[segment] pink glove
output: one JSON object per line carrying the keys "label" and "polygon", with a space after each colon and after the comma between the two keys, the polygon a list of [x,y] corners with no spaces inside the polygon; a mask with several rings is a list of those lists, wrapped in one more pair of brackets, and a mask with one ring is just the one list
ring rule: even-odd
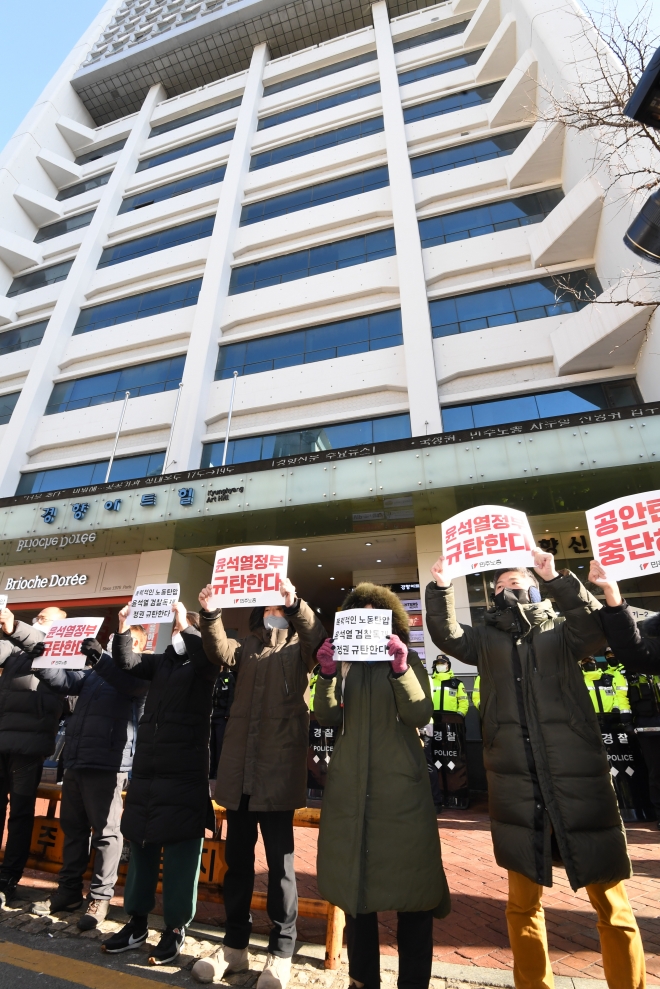
{"label": "pink glove", "polygon": [[408,652],[407,647],[396,634],[392,634],[389,638],[387,649],[388,653],[392,657],[390,661],[393,673],[398,674],[404,673],[408,668],[407,658]]}
{"label": "pink glove", "polygon": [[318,649],[316,657],[320,665],[322,675],[333,676],[336,674],[337,664],[334,658],[334,647],[330,638],[327,638]]}

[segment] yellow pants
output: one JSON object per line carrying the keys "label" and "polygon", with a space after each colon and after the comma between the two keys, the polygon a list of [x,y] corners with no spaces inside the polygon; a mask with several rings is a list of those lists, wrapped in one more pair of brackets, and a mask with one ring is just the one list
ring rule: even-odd
{"label": "yellow pants", "polygon": [[[598,917],[597,928],[599,932],[605,977],[610,989],[643,989],[646,985],[645,961],[640,933],[627,897],[624,882],[605,884],[586,885],[586,891]],[[554,980],[549,957],[543,907],[541,901],[543,887],[516,872],[508,871],[509,891],[506,913],[508,932],[514,960],[514,980],[516,989],[554,989]]]}

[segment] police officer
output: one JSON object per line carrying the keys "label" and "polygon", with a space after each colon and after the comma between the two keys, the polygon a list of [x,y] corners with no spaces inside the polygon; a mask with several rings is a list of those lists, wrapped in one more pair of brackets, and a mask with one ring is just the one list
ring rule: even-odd
{"label": "police officer", "polygon": [[308,798],[314,800],[322,799],[330,759],[334,746],[336,729],[332,727],[321,727],[314,713],[314,700],[320,667],[316,667],[310,681],[310,689],[309,706],[310,712],[309,743],[307,763],[307,778]]}
{"label": "police officer", "polygon": [[479,711],[480,705],[480,677],[481,676],[477,675],[474,680],[473,687],[471,695],[471,700],[475,708]]}
{"label": "police officer", "polygon": [[430,677],[434,712],[431,736],[428,730],[424,742],[436,811],[443,807],[466,809],[469,805],[469,791],[467,773],[465,716],[469,706],[469,699],[463,682],[451,673],[451,660],[447,655],[441,654],[436,657]]}
{"label": "police officer", "polygon": [[223,667],[216,680],[213,691],[213,708],[211,720],[210,757],[210,767],[209,778],[215,780],[225,732],[235,691],[235,676],[227,667]]}
{"label": "police officer", "polygon": [[612,664],[606,660],[599,662],[592,656],[587,656],[581,663],[584,679],[601,726],[622,721],[630,722],[632,718],[628,695],[628,686],[625,676]]}
{"label": "police officer", "polygon": [[657,826],[660,830],[660,675],[637,673],[627,673],[629,698],[634,720],[635,737],[641,751],[648,773],[649,795],[657,820]]}

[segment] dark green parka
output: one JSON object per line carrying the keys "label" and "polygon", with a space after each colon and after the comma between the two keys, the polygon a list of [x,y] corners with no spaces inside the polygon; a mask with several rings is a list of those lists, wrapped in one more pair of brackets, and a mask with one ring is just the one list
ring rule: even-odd
{"label": "dark green parka", "polygon": [[[437,821],[432,798],[425,756],[416,729],[430,722],[433,711],[428,673],[415,652],[408,652],[409,669],[400,677],[393,677],[390,662],[339,664],[336,677],[317,677],[313,712],[321,725],[339,727],[325,787],[318,845],[318,886],[322,896],[351,915],[390,910],[409,912],[433,910],[437,918],[448,915],[451,903],[442,865]],[[342,678],[345,676],[343,710],[342,705]]]}
{"label": "dark green parka", "polygon": [[483,627],[460,626],[455,617],[453,587],[440,588],[433,582],[426,588],[426,619],[431,638],[439,648],[467,664],[478,666],[481,677],[480,709],[495,859],[501,867],[517,872],[542,885],[552,886],[552,831],[573,890],[589,884],[620,881],[632,875],[625,837],[598,723],[577,660],[597,652],[606,644],[597,612],[601,605],[568,570],[558,577],[542,586],[542,591],[552,594],[563,617],[557,617],[549,601],[487,611]]}

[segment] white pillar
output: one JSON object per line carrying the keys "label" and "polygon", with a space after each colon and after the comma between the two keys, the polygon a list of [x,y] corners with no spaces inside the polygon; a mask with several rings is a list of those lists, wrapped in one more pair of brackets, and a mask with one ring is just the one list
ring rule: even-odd
{"label": "white pillar", "polygon": [[242,194],[249,167],[251,149],[263,87],[262,76],[268,57],[267,45],[261,44],[254,48],[222,187],[201,290],[196,308],[183,377],[182,403],[172,431],[169,462],[165,472],[175,472],[199,467],[206,428],[205,418],[217,359],[221,316],[229,286],[234,243],[240,218]]}
{"label": "white pillar", "polygon": [[[161,84],[152,86],[135,120],[133,127],[110,178],[104,189],[90,226],[86,230],[80,247],[51,316],[40,346],[36,349],[35,358],[22,390],[3,440],[0,464],[0,497],[14,495],[20,476],[20,467],[25,464],[33,435],[43,414],[52,390],[52,382],[66,350],[81,308],[86,301],[85,292],[89,286],[107,238],[108,231],[117,214],[125,187],[135,171],[139,154],[147,137],[153,110],[167,96]],[[121,403],[113,403],[117,422],[121,411]]]}
{"label": "white pillar", "polygon": [[442,431],[434,358],[431,326],[411,170],[394,52],[386,1],[379,0],[372,8],[381,85],[385,136],[390,183],[400,289],[400,299],[411,424],[413,437]]}

